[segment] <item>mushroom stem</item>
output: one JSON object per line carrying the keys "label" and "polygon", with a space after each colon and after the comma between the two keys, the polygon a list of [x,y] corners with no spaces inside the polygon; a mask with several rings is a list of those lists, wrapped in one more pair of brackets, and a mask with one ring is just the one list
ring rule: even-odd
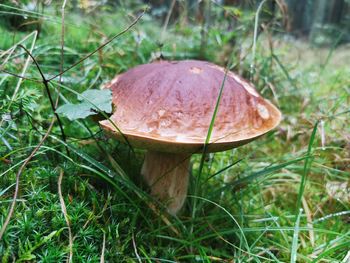
{"label": "mushroom stem", "polygon": [[141,173],[146,182],[151,189],[151,194],[157,197],[161,201],[167,204],[168,212],[174,215],[180,210],[184,203],[187,193],[189,174],[190,156],[187,154],[182,154],[168,153],[153,151],[148,151],[145,156],[145,159],[142,168]]}

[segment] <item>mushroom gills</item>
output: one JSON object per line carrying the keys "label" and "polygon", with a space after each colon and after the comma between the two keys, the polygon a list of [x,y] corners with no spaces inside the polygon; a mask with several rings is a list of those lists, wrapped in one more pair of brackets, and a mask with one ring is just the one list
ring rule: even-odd
{"label": "mushroom gills", "polygon": [[145,159],[141,171],[141,173],[145,181],[150,188],[151,194],[167,205],[168,213],[175,215],[182,207],[186,198],[188,186],[189,177],[190,155],[186,154],[178,154],[152,151],[148,151],[145,156]]}

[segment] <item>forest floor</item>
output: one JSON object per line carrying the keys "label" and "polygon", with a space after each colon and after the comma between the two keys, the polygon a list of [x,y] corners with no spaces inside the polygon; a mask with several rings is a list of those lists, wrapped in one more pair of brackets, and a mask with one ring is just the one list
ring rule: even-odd
{"label": "forest floor", "polygon": [[[154,200],[139,185],[139,172],[143,159],[144,151],[136,149],[134,154],[126,146],[107,137],[96,123],[89,118],[71,121],[61,116],[67,143],[61,139],[59,126],[56,121],[51,132],[20,175],[19,192],[13,214],[0,242],[0,256],[3,262],[64,262],[71,254],[74,262],[329,262],[349,262],[350,258],[350,117],[350,53],[348,45],[321,48],[277,34],[270,39],[264,32],[257,40],[255,72],[251,79],[260,93],[280,108],[283,114],[283,120],[278,128],[248,145],[228,151],[208,155],[201,173],[198,195],[194,196],[194,185],[200,169],[201,154],[194,155],[192,159],[191,185],[185,207],[178,217],[168,215],[165,211],[160,217],[150,207]],[[37,69],[22,48],[10,49],[19,41],[30,50],[46,76],[53,76],[60,71],[61,57],[61,15],[47,13],[38,38],[35,33],[19,31],[0,25],[0,111],[2,118],[0,128],[0,226],[4,226],[13,198],[17,173],[24,161],[41,141],[49,128],[53,113],[43,84],[8,75],[4,70],[31,78],[41,79]],[[169,26],[162,37],[162,26],[149,15],[145,15],[134,27],[101,50],[62,76],[63,85],[51,80],[49,87],[55,100],[60,89],[60,104],[77,101],[77,94],[91,88],[98,89],[115,75],[136,65],[149,62],[159,51],[158,41],[163,40],[162,54],[168,59],[205,59],[224,66],[230,57],[233,61],[233,70],[248,78],[252,61],[253,22],[243,22],[237,34],[229,34],[224,20],[212,24],[203,50],[201,25]],[[124,13],[102,13],[90,16],[68,13],[66,17],[65,43],[63,69],[68,67],[94,50],[108,39],[130,25],[132,19],[125,19]]]}

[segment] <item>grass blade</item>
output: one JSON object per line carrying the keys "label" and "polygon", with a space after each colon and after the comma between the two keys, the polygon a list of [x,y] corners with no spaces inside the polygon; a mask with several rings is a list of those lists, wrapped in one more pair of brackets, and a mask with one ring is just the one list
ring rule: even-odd
{"label": "grass blade", "polygon": [[296,219],[293,235],[292,247],[291,250],[291,258],[290,263],[295,263],[297,259],[298,240],[299,230],[300,221],[300,217],[303,211],[304,210],[300,209]]}

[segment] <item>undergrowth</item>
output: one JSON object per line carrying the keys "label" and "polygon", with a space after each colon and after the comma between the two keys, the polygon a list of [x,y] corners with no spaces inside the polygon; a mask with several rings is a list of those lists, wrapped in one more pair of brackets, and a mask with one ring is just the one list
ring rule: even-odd
{"label": "undergrowth", "polygon": [[[199,196],[194,196],[194,183],[200,167],[201,155],[194,155],[192,159],[191,185],[185,206],[179,217],[159,216],[149,206],[151,199],[140,183],[139,174],[144,152],[138,149],[133,152],[127,146],[107,137],[93,120],[89,118],[72,122],[61,117],[67,141],[62,141],[60,129],[56,122],[52,131],[20,176],[19,194],[13,215],[0,243],[0,254],[3,262],[64,262],[69,256],[69,234],[58,193],[58,177],[63,176],[62,191],[73,238],[72,254],[74,262],[206,262],[348,262],[350,242],[349,214],[350,134],[349,110],[350,106],[349,51],[345,48],[330,49],[310,47],[307,43],[289,39],[280,34],[263,31],[257,40],[256,58],[250,57],[254,25],[254,12],[241,13],[237,20],[238,25],[234,31],[227,17],[220,16],[222,8],[214,5],[213,12],[219,14],[209,27],[204,54],[202,40],[202,24],[191,21],[176,21],[167,28],[163,43],[159,43],[163,26],[148,13],[133,28],[63,75],[61,86],[56,79],[49,84],[55,100],[60,89],[60,104],[76,101],[76,94],[92,88],[97,89],[116,75],[138,64],[150,62],[161,54],[167,59],[206,59],[225,66],[229,58],[233,60],[233,70],[252,80],[261,94],[279,107],[283,114],[283,121],[278,128],[248,145],[225,152],[210,154],[206,157],[201,177]],[[15,30],[3,24],[0,28],[0,172],[0,226],[4,225],[13,196],[17,172],[20,166],[43,137],[54,117],[43,83],[20,79],[5,72],[21,75],[22,69],[26,78],[41,80],[37,69],[24,50],[15,45],[20,41],[31,52],[48,79],[60,73],[61,16],[53,4],[43,12],[35,12],[27,15],[41,18],[40,34]],[[143,6],[135,6],[130,10],[125,7],[115,10],[103,10],[87,15],[66,11],[63,69],[68,67],[94,50],[129,25]],[[0,12],[5,18],[8,12],[19,13],[24,10],[1,4]],[[255,59],[254,75],[250,76],[252,59]],[[271,26],[271,32],[281,25],[277,22]],[[196,215],[191,213],[196,198]]]}

